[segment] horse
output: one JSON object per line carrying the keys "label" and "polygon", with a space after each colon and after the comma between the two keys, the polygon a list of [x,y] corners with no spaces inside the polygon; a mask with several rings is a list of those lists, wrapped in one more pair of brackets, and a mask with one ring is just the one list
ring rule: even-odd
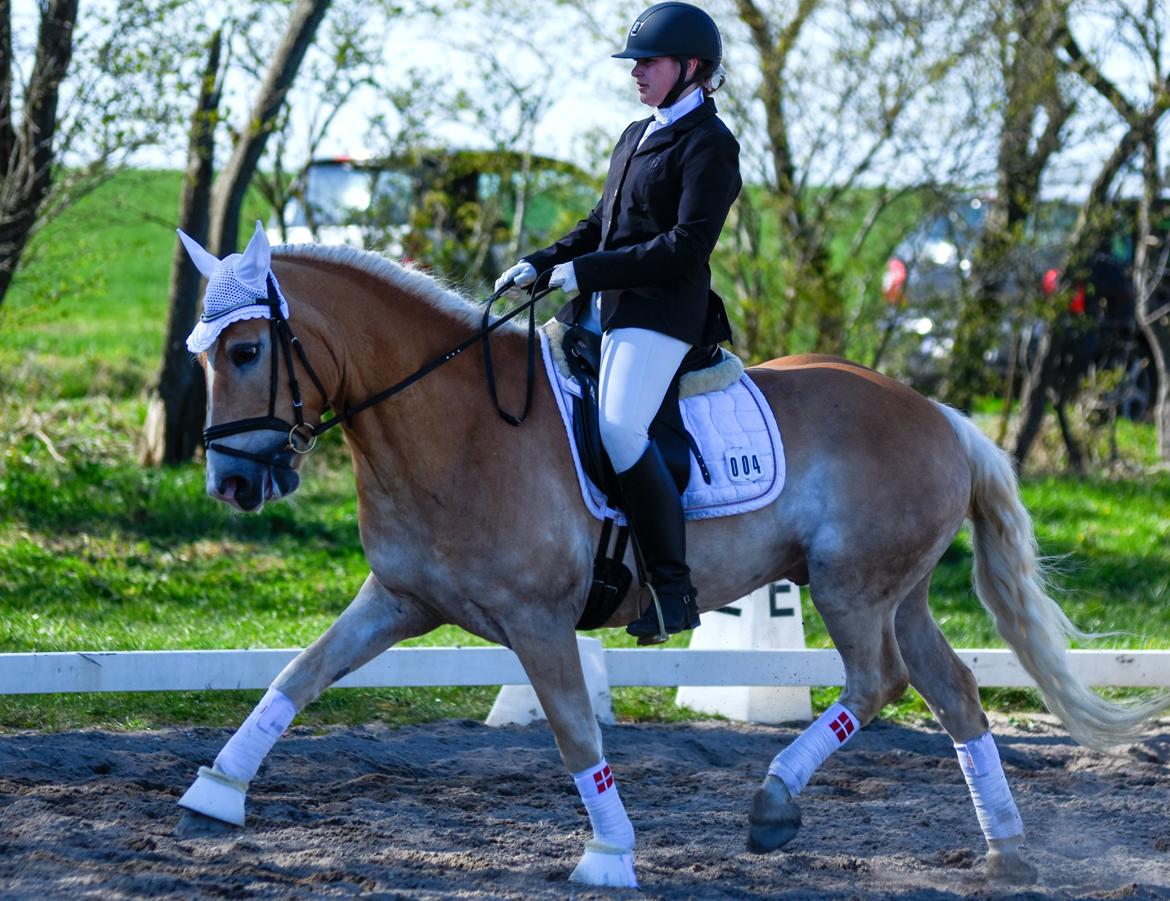
{"label": "horse", "polygon": [[[336,681],[397,643],[450,623],[515,651],[543,706],[565,766],[574,775],[595,831],[570,879],[590,884],[636,886],[633,830],[616,790],[582,673],[575,633],[592,578],[597,525],[583,502],[565,430],[542,372],[524,425],[508,424],[487,401],[482,366],[483,323],[477,308],[427,275],[366,251],[309,245],[269,247],[260,227],[245,252],[219,260],[188,240],[188,249],[209,282],[207,311],[219,278],[251,284],[253,309],[214,324],[201,360],[207,384],[206,491],[214,499],[251,512],[296,491],[304,454],[329,423],[343,425],[356,481],[360,535],[370,571],[354,599],[327,630],[287,666],[211,767],[203,767],[182,801],[185,818],[243,824],[247,784],[291,718]],[[1082,636],[1045,591],[1033,530],[1008,457],[967,418],[864,366],[835,357],[811,354],[774,360],[746,370],[774,412],[786,447],[787,481],[776,502],[751,513],[688,523],[688,556],[703,612],[720,608],[780,578],[806,585],[844,664],[846,680],[839,702],[774,759],[748,810],[747,847],[767,853],[791,841],[801,824],[796,795],[831,751],[913,685],[955,743],[987,841],[987,876],[1027,883],[1037,875],[1021,851],[1022,827],[991,740],[975,679],[948,644],[927,606],[932,571],[966,520],[972,523],[975,591],[1053,711],[1078,741],[1103,749],[1126,741],[1169,702],[1163,697],[1122,705],[1104,700],[1078,680],[1065,659],[1069,637]],[[514,321],[496,329],[491,340],[496,370],[510,381],[526,370],[527,334]],[[605,625],[622,626],[639,616],[640,597],[631,593]],[[295,410],[296,424],[275,414]]]}

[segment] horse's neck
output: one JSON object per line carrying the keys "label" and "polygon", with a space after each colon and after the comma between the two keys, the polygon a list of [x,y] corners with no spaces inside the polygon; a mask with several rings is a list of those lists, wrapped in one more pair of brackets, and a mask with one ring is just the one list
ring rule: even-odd
{"label": "horse's neck", "polygon": [[[498,432],[499,419],[486,391],[482,347],[477,343],[395,395],[358,413],[347,428],[361,500],[366,508],[377,507],[377,516],[391,515],[398,521],[415,516],[421,508],[442,507],[451,493],[460,490],[468,471],[481,468],[493,453],[486,436]],[[334,341],[344,347],[343,382],[340,393],[346,407],[356,405],[404,379],[474,335],[477,330],[465,317],[423,299],[409,296],[370,297],[354,291],[341,301],[333,321]],[[526,365],[524,336],[513,328],[492,333],[492,357],[500,375],[501,393],[510,405],[523,406],[522,380]]]}

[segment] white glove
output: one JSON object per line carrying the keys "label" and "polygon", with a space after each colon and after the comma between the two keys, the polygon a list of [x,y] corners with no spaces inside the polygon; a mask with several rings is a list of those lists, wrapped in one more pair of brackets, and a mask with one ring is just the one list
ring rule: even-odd
{"label": "white glove", "polygon": [[573,263],[569,262],[556,265],[552,271],[549,283],[550,288],[560,287],[566,294],[577,293],[578,287]]}
{"label": "white glove", "polygon": [[517,263],[503,273],[497,280],[494,287],[498,292],[509,280],[513,280],[514,287],[525,287],[533,283],[537,276],[537,272],[532,264],[523,260]]}

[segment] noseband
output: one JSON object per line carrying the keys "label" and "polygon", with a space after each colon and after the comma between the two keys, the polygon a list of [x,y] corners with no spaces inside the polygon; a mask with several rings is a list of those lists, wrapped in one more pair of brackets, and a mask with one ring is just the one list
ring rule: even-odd
{"label": "noseband", "polygon": [[[530,299],[493,322],[490,318],[491,306],[514,284],[509,281],[487,298],[480,332],[424,365],[401,381],[315,425],[304,421],[302,400],[293,360],[294,351],[321,396],[324,412],[330,409],[328,395],[282,311],[273,276],[270,272],[267,279],[267,302],[270,312],[270,395],[267,416],[241,419],[208,427],[202,435],[205,450],[284,469],[292,469],[290,454],[305,455],[313,450],[320,435],[337,425],[350,420],[358,413],[396,394],[454,358],[479,341],[483,340],[485,369],[491,396],[500,416],[511,425],[518,426],[524,421],[531,407],[535,374],[535,304],[554,289],[536,290],[539,279],[530,288]],[[526,400],[523,413],[517,417],[503,410],[497,398],[489,340],[490,333],[527,309],[534,311],[529,319]],[[226,437],[258,430],[273,430],[287,434],[286,444],[263,454],[250,452],[216,441]],[[294,422],[276,417],[275,410],[282,356],[287,368]]]}

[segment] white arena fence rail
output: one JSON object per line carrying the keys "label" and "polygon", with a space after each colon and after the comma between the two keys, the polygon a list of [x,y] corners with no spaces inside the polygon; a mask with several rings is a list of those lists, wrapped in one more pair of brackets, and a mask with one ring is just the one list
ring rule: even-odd
{"label": "white arena fence rail", "polygon": [[[0,694],[264,689],[298,652],[294,649],[51,652],[0,654]],[[825,649],[748,650],[655,650],[605,649],[603,655],[610,686],[843,686],[845,673],[838,652]],[[508,649],[492,647],[393,648],[336,684],[352,688],[525,685],[528,681],[516,656]],[[1070,650],[1073,669],[1088,684],[1100,687],[1170,687],[1170,650]],[[1009,649],[967,649],[956,651],[983,687],[1027,687],[1035,685]]]}

